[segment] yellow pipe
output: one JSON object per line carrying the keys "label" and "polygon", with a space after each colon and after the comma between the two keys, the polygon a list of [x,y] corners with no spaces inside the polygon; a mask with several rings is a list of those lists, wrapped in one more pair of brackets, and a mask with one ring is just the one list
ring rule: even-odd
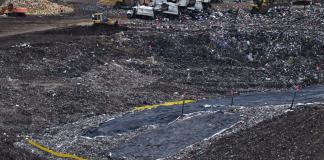
{"label": "yellow pipe", "polygon": [[62,158],[67,158],[75,160],[87,160],[84,158],[82,158],[74,155],[63,153],[56,152],[43,146],[32,140],[28,139],[28,141],[27,139],[28,143],[37,148],[43,151],[51,154],[57,157]]}
{"label": "yellow pipe", "polygon": [[131,112],[137,111],[141,111],[147,109],[151,109],[156,108],[160,106],[166,106],[179,105],[183,104],[190,103],[194,102],[194,100],[180,100],[182,101],[167,102],[166,102],[162,104],[148,105],[137,107],[136,107],[130,111],[133,111]]}

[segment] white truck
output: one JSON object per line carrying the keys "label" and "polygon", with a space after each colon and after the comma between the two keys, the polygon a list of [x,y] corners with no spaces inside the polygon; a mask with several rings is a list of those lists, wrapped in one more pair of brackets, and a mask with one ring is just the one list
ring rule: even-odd
{"label": "white truck", "polygon": [[127,16],[130,18],[140,16],[145,16],[154,18],[158,15],[166,15],[178,17],[180,14],[180,9],[185,9],[202,11],[205,8],[203,7],[209,5],[211,0],[153,0],[147,5],[149,6],[140,5],[134,6],[132,9],[127,11]]}
{"label": "white truck", "polygon": [[154,18],[155,16],[154,11],[154,7],[139,5],[132,7],[132,10],[128,10],[127,13],[127,17],[129,18],[133,18],[139,16],[145,16]]}
{"label": "white truck", "polygon": [[131,18],[136,17],[141,17],[143,16],[155,18],[153,17],[164,14],[168,15],[179,16],[179,8],[177,3],[168,2],[165,0],[153,0],[148,6],[140,5],[139,5],[132,7],[132,10],[128,10],[127,13],[127,17]]}

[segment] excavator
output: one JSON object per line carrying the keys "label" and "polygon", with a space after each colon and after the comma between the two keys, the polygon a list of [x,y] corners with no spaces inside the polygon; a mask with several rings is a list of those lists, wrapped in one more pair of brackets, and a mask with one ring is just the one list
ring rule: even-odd
{"label": "excavator", "polygon": [[7,4],[9,5],[0,8],[0,15],[4,15],[5,14],[9,16],[26,16],[27,10],[27,8],[20,7],[16,7],[11,3]]}

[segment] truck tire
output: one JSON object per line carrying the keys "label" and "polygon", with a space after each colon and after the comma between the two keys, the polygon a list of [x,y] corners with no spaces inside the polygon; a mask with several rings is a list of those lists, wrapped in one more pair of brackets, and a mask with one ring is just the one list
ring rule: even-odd
{"label": "truck tire", "polygon": [[157,11],[155,11],[154,14],[154,19],[161,19],[163,16],[161,12]]}
{"label": "truck tire", "polygon": [[134,18],[133,17],[133,15],[129,14],[127,14],[127,18],[130,19]]}

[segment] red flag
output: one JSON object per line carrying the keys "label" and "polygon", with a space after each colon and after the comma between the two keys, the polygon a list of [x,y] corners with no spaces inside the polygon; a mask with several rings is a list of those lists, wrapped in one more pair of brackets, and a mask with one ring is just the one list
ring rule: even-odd
{"label": "red flag", "polygon": [[301,89],[301,85],[295,85],[294,88],[296,91],[300,91]]}
{"label": "red flag", "polygon": [[233,90],[232,88],[230,93],[232,97],[234,94],[234,89]]}
{"label": "red flag", "polygon": [[180,96],[185,97],[186,95],[186,88],[182,88],[182,95]]}
{"label": "red flag", "polygon": [[320,71],[320,66],[321,65],[317,64],[316,69],[318,71]]}

